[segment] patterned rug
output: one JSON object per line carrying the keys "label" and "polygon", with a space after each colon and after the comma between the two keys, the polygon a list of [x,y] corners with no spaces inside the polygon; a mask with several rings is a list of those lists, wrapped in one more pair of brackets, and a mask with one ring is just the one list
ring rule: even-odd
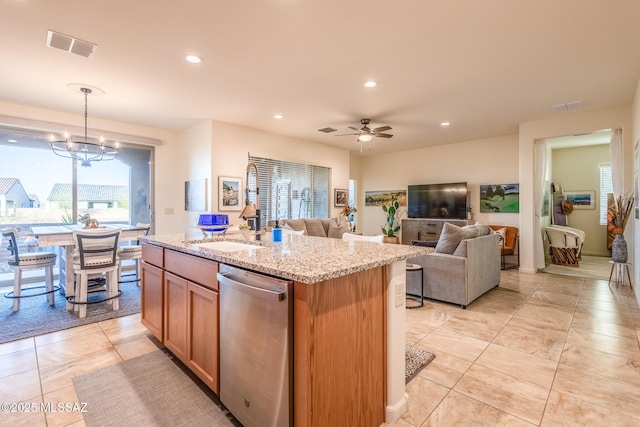
{"label": "patterned rug", "polygon": [[406,361],[405,368],[405,384],[409,383],[415,376],[435,358],[435,355],[429,352],[410,346],[406,346],[405,357]]}

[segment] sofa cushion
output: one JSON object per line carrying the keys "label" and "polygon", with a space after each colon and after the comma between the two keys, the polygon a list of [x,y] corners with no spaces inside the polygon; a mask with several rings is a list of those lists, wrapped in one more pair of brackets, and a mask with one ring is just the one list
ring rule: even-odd
{"label": "sofa cushion", "polygon": [[327,237],[327,231],[324,227],[320,219],[316,219],[306,218],[304,220],[306,228],[307,234],[310,236]]}
{"label": "sofa cushion", "polygon": [[293,230],[298,231],[304,231],[304,234],[308,235],[309,234],[306,227],[304,219],[287,219],[284,227],[288,227],[287,226]]}
{"label": "sofa cushion", "polygon": [[346,223],[344,222],[340,224],[336,223],[338,222],[334,220],[329,222],[328,237],[331,238],[342,238],[342,235],[348,231],[348,227]]}
{"label": "sofa cushion", "polygon": [[459,245],[461,241],[465,239],[477,237],[480,229],[471,226],[459,227],[450,223],[445,223],[442,230],[440,237],[434,251],[438,253],[453,254]]}

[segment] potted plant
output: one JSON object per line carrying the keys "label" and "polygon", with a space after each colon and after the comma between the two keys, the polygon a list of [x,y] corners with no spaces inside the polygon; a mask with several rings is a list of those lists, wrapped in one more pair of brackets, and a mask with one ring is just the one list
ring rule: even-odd
{"label": "potted plant", "polygon": [[388,206],[384,204],[382,206],[383,211],[387,214],[386,224],[381,227],[384,238],[384,243],[399,243],[399,238],[396,234],[400,229],[400,225],[395,223],[395,217],[399,207],[399,203],[397,200],[397,196],[393,195],[390,202],[390,205]]}

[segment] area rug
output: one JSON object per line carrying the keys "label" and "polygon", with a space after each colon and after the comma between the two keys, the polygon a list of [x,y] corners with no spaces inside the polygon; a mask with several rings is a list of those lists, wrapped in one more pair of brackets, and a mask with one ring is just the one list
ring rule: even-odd
{"label": "area rug", "polygon": [[[43,295],[22,299],[19,312],[12,312],[13,300],[0,295],[0,343],[31,337],[119,317],[140,313],[140,289],[135,282],[121,283],[122,296],[120,297],[119,310],[115,311],[106,303],[91,304],[87,308],[87,316],[81,320],[77,314],[66,310],[65,305],[65,299],[59,292],[55,293],[55,306],[49,306],[47,296]],[[104,293],[91,296],[89,298],[104,297]]]}
{"label": "area rug", "polygon": [[608,280],[611,269],[610,258],[606,257],[590,256],[583,256],[579,263],[578,267],[556,265],[554,264],[548,264],[543,272],[552,274],[565,275],[569,276],[604,280]]}
{"label": "area rug", "polygon": [[238,425],[229,419],[230,415],[222,406],[212,393],[208,395],[179,367],[162,351],[158,350],[151,353],[72,378],[79,402],[86,402],[86,408],[83,414],[86,426],[110,427],[135,426],[231,426]]}
{"label": "area rug", "polygon": [[406,346],[405,357],[406,361],[405,368],[405,384],[409,383],[415,376],[435,358],[435,355],[429,352],[410,346]]}

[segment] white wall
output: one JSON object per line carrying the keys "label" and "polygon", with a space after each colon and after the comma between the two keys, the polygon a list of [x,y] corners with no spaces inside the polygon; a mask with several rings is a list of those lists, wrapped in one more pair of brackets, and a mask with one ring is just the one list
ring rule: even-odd
{"label": "white wall", "polygon": [[553,162],[552,182],[562,185],[565,191],[579,191],[590,190],[595,191],[596,199],[595,209],[574,209],[572,213],[567,216],[569,226],[585,231],[585,242],[581,252],[585,255],[608,256],[606,225],[599,225],[600,209],[599,197],[600,171],[599,166],[604,163],[609,163],[609,144],[592,146],[556,149],[552,150]]}
{"label": "white wall", "polygon": [[470,192],[470,198],[475,214],[475,220],[488,224],[497,224],[519,226],[518,214],[494,213],[479,213],[479,186],[487,184],[505,184],[518,183],[518,135],[506,136],[465,142],[361,158],[358,178],[358,229],[366,235],[379,234],[386,217],[381,207],[364,207],[364,191],[395,190],[406,190],[409,184],[419,184],[461,182],[466,181]]}

